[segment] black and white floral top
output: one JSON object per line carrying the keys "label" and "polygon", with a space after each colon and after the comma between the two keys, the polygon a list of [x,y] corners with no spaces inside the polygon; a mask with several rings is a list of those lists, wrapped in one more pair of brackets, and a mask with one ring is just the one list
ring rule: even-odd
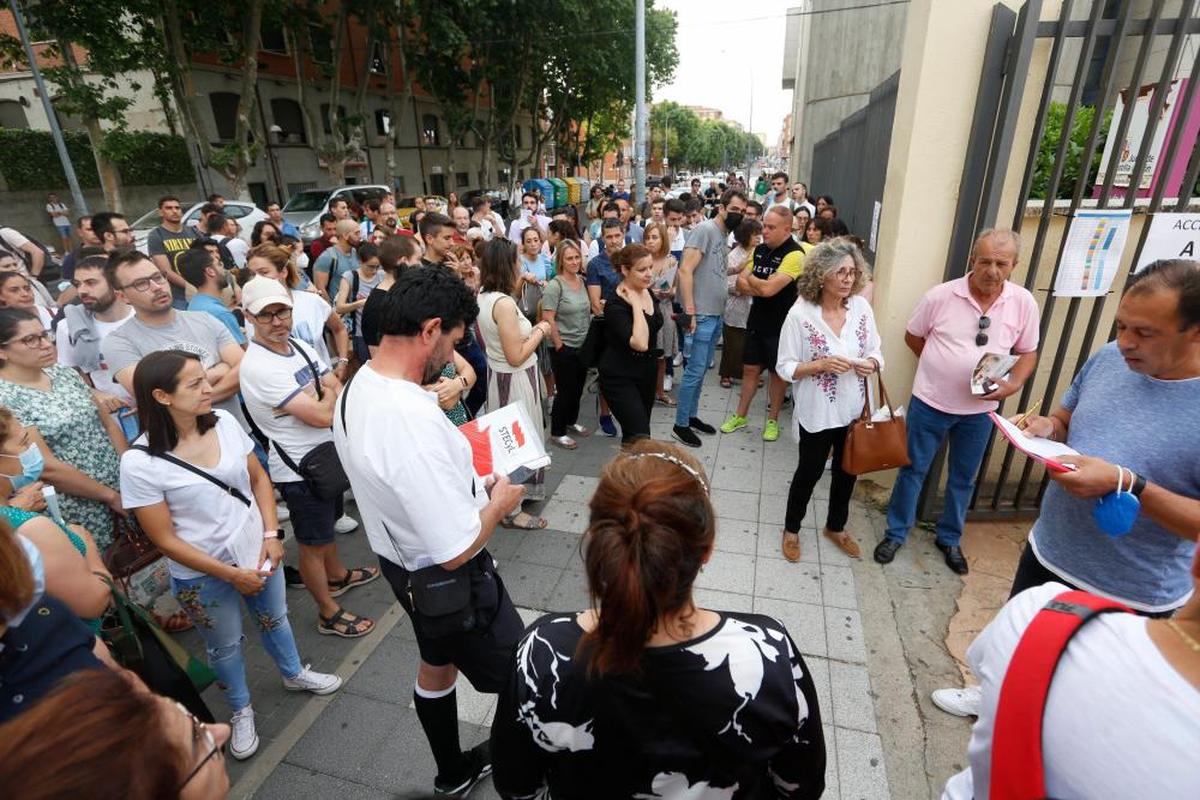
{"label": "black and white floral top", "polygon": [[504,798],[686,798],[690,800],[729,800],[760,797],[819,798],[824,789],[825,747],[814,685],[799,652],[781,623],[764,615],[720,612],[721,621],[705,635],[675,646],[646,648],[641,676],[589,678],[576,650],[584,633],[573,614],[547,614],[532,625],[517,648],[515,670],[498,704],[491,741],[495,785]]}

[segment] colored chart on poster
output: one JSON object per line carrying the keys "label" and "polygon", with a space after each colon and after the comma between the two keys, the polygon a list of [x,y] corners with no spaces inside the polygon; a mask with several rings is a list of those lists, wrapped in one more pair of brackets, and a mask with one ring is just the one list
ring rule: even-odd
{"label": "colored chart on poster", "polygon": [[1082,210],[1077,212],[1066,235],[1067,239],[1055,281],[1054,294],[1061,297],[1089,297],[1102,296],[1108,292],[1119,269],[1122,255],[1126,243],[1132,211],[1128,209]]}

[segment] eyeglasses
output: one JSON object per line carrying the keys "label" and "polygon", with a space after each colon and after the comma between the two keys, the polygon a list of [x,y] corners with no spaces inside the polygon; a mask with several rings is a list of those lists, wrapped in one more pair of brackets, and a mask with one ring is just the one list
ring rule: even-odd
{"label": "eyeglasses", "polygon": [[132,288],[139,292],[147,292],[152,286],[159,286],[167,284],[168,280],[163,273],[159,272],[152,275],[134,280],[120,288]]}
{"label": "eyeglasses", "polygon": [[990,326],[991,322],[990,318],[984,315],[979,318],[978,325],[978,332],[975,338],[975,343],[978,347],[987,345],[989,340],[986,331]]}
{"label": "eyeglasses", "polygon": [[19,342],[27,348],[32,349],[44,344],[48,344],[52,342],[50,331],[42,331],[41,333],[31,334],[18,338],[11,339],[5,342],[3,346],[9,346],[15,342]]}
{"label": "eyeglasses", "polygon": [[289,307],[285,307],[273,312],[262,312],[253,315],[258,322],[264,324],[269,324],[277,319],[282,322],[291,320],[293,313],[293,309]]}
{"label": "eyeglasses", "polygon": [[851,277],[856,278],[862,273],[858,268],[846,269],[842,268],[834,273],[834,277],[840,279]]}
{"label": "eyeglasses", "polygon": [[206,749],[206,753],[181,782],[180,791],[198,774],[209,761],[219,754],[224,755],[225,745],[217,745],[211,730],[200,720],[180,703],[172,702],[180,711],[189,718],[192,728],[193,751],[198,743]]}

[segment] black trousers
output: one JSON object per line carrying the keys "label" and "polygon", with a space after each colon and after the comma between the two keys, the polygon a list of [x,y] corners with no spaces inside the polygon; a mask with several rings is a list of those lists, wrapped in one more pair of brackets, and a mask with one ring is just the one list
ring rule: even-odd
{"label": "black trousers", "polygon": [[627,363],[622,364],[619,371],[608,369],[602,363],[599,375],[600,389],[612,412],[620,425],[622,433],[622,444],[650,436],[650,417],[653,406],[657,371],[657,360],[652,358],[631,356]]}
{"label": "black trousers", "polygon": [[857,477],[843,471],[841,466],[848,426],[828,429],[813,433],[800,426],[799,461],[790,486],[785,515],[785,530],[792,532],[799,531],[814,488],[824,472],[826,462],[832,451],[832,476],[826,527],[829,531],[838,532],[844,530],[848,515],[848,508]]}
{"label": "black trousers", "polygon": [[559,350],[550,350],[550,362],[556,383],[556,392],[551,414],[551,436],[558,437],[566,435],[568,426],[577,423],[582,395],[588,370],[579,359],[578,350],[565,345]]}
{"label": "black trousers", "polygon": [[[1054,573],[1039,561],[1033,551],[1032,547],[1026,544],[1019,561],[1010,592],[1010,599],[1025,590],[1051,582],[1061,583],[1072,589],[1078,588]],[[1150,618],[1165,618],[1173,616],[1177,608],[1168,611],[1154,612],[1133,611],[1139,615]]]}

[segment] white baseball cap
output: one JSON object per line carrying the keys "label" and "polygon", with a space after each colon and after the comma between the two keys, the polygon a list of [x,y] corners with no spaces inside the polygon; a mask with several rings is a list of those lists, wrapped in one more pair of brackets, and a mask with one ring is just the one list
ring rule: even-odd
{"label": "white baseball cap", "polygon": [[242,305],[245,311],[252,315],[257,315],[267,306],[275,304],[281,304],[289,307],[293,307],[293,302],[287,290],[278,280],[260,275],[253,278],[242,287]]}

